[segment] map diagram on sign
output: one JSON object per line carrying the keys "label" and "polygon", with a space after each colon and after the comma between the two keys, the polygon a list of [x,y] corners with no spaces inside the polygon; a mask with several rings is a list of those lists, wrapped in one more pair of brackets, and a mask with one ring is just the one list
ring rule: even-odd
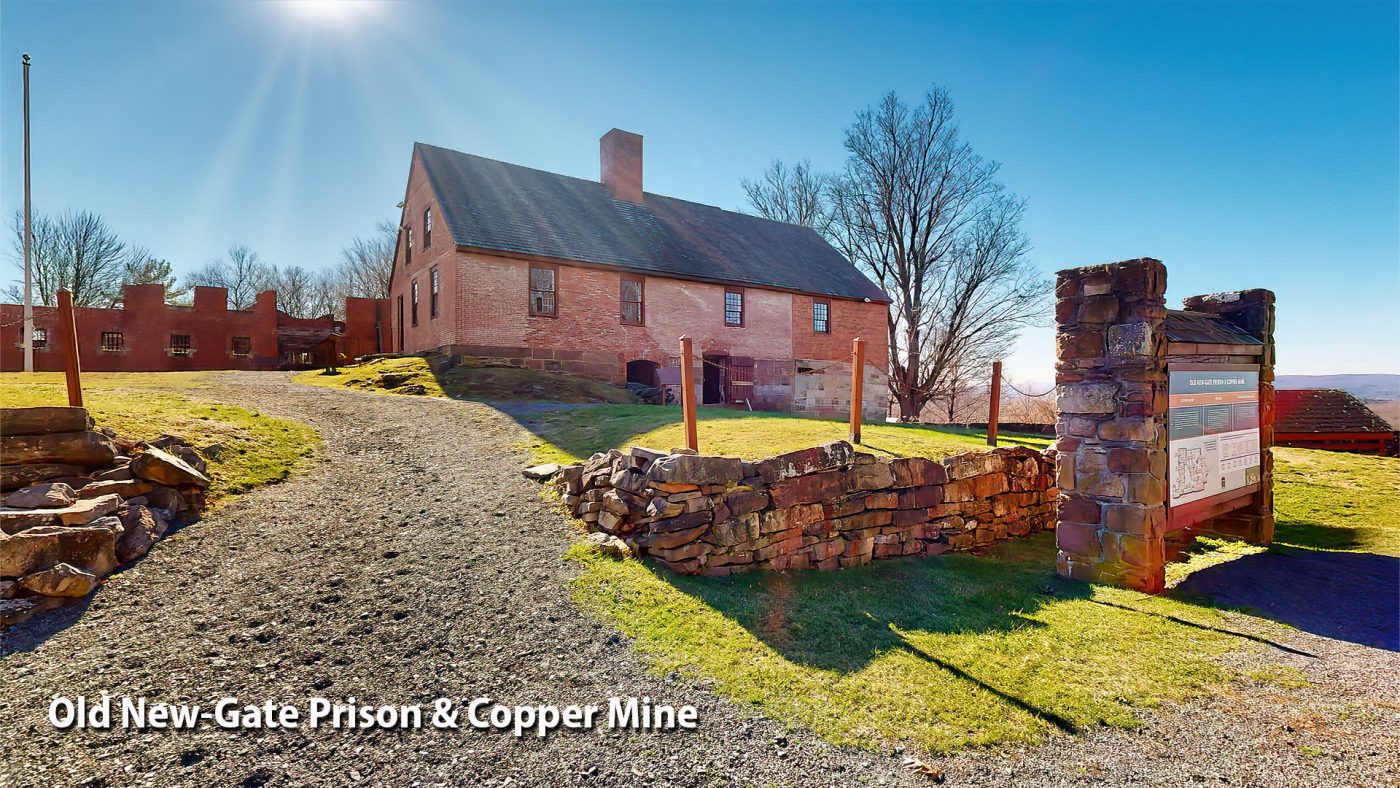
{"label": "map diagram on sign", "polygon": [[1187,494],[1201,491],[1205,489],[1207,484],[1207,471],[1202,448],[1180,447],[1175,454],[1174,483],[1172,487],[1173,495],[1177,497]]}
{"label": "map diagram on sign", "polygon": [[1173,506],[1217,496],[1259,482],[1260,454],[1257,369],[1225,366],[1206,368],[1201,365],[1193,369],[1169,368],[1169,433],[1168,450],[1169,500]]}

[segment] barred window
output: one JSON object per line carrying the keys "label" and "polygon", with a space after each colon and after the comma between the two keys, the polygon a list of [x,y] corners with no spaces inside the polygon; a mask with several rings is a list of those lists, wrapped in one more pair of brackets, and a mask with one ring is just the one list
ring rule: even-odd
{"label": "barred window", "polygon": [[107,331],[101,333],[101,342],[100,347],[102,351],[109,352],[118,352],[124,350],[124,336],[122,332],[115,332]]}
{"label": "barred window", "polygon": [[233,336],[231,343],[231,354],[237,356],[246,356],[251,355],[251,338],[246,336]]}
{"label": "barred window", "polygon": [[529,314],[540,316],[556,316],[557,312],[556,294],[557,268],[553,266],[539,265],[531,265],[529,275],[530,288],[529,297]]}
{"label": "barred window", "polygon": [[423,226],[423,248],[429,248],[431,244],[432,220],[431,206],[424,209]]}
{"label": "barred window", "polygon": [[828,301],[822,300],[815,300],[813,303],[813,331],[817,333],[829,333],[830,328],[829,323],[829,318],[830,306]]}
{"label": "barred window", "polygon": [[725,292],[725,304],[724,321],[727,326],[744,326],[744,295],[742,290],[728,289]]}
{"label": "barred window", "polygon": [[417,279],[411,281],[411,324],[415,326],[418,325],[419,303],[419,289]]}
{"label": "barred window", "polygon": [[435,266],[430,269],[430,318],[436,318],[439,313],[439,275],[438,268]]}
{"label": "barred window", "polygon": [[41,328],[34,328],[31,339],[33,348],[38,350],[47,348],[48,334],[47,329]]}
{"label": "barred window", "polygon": [[187,356],[191,354],[191,335],[171,335],[170,342],[170,351],[172,355]]}
{"label": "barred window", "polygon": [[644,280],[639,277],[631,277],[623,276],[621,280],[621,321],[627,324],[642,325],[644,321]]}

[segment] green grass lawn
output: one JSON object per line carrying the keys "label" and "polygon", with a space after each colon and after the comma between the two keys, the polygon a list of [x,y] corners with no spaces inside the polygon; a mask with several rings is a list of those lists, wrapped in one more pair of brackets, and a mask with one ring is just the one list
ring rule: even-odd
{"label": "green grass lawn", "polygon": [[[645,562],[612,560],[578,545],[569,554],[583,569],[572,594],[582,609],[631,636],[634,650],[659,674],[677,673],[708,684],[733,701],[789,725],[805,727],[831,742],[875,748],[902,746],[937,754],[966,746],[1034,742],[1059,732],[1081,732],[1098,725],[1137,726],[1145,709],[1222,690],[1232,682],[1272,683],[1285,690],[1294,682],[1272,680],[1256,667],[1242,673],[1225,666],[1224,653],[1255,644],[1241,634],[1279,638],[1282,625],[1193,600],[1064,581],[1055,575],[1052,533],[998,545],[989,554],[891,560],[839,572],[758,573],[721,578],[675,576]],[[1297,547],[1400,554],[1400,518],[1394,498],[1400,486],[1400,460],[1281,448],[1276,455],[1278,542]],[[571,460],[605,448],[639,445],[666,448],[683,443],[673,408],[599,407],[530,416],[525,425],[535,432],[534,452],[542,458]],[[701,450],[755,458],[844,437],[844,423],[705,408],[699,425]],[[981,435],[893,425],[866,425],[867,449],[882,453],[939,457],[983,446]],[[1172,586],[1190,573],[1266,549],[1203,537],[1181,563],[1168,566]],[[1018,442],[1041,447],[1045,438],[1017,438]]]}
{"label": "green grass lawn", "polygon": [[[319,445],[319,436],[307,426],[262,415],[247,409],[198,400],[198,392],[205,384],[204,373],[84,373],[84,401],[97,426],[113,428],[123,435],[139,439],[152,439],[165,432],[186,438],[198,449],[218,442],[226,447],[217,460],[210,458],[211,486],[211,503],[257,486],[286,479]],[[0,373],[0,408],[68,404],[62,373]]]}
{"label": "green grass lawn", "polygon": [[[637,401],[633,395],[624,389],[601,382],[576,376],[517,368],[460,364],[442,372],[434,372],[425,359],[416,357],[378,359],[361,365],[340,367],[336,375],[313,369],[296,374],[293,379],[298,383],[335,388],[341,387],[403,395],[405,386],[417,384],[425,388],[427,396],[494,401],[547,401],[577,403],[628,403]],[[403,382],[391,388],[384,388],[381,378],[386,373],[396,376]]]}
{"label": "green grass lawn", "polygon": [[[530,414],[521,420],[534,435],[529,444],[533,456],[540,462],[580,462],[596,452],[635,445],[664,450],[685,444],[680,410],[677,406],[611,405]],[[750,412],[725,408],[701,407],[697,415],[698,436],[701,453],[756,459],[847,438],[847,422],[779,413]],[[862,426],[864,451],[887,456],[924,456],[940,458],[972,450],[987,449],[985,431],[934,429],[919,425],[867,423]],[[1022,445],[1043,448],[1051,441],[1046,436],[1002,434],[998,443],[1003,446]]]}

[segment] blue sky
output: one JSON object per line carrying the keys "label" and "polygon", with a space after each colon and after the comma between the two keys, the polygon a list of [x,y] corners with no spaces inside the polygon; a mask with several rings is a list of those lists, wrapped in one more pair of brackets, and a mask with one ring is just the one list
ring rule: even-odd
{"label": "blue sky", "polygon": [[[614,125],[646,136],[646,189],[733,209],[743,204],[739,180],[759,173],[771,158],[807,158],[827,169],[840,165],[842,131],[854,113],[891,89],[914,101],[933,82],[947,86],[957,103],[963,134],[983,155],[1002,162],[1004,183],[1030,200],[1026,224],[1034,263],[1045,271],[1141,256],[1156,256],[1169,266],[1169,296],[1262,286],[1278,292],[1280,373],[1400,372],[1400,60],[1396,3],[679,4],[365,2],[343,12],[270,2],[4,2],[0,6],[0,206],[7,216],[21,205],[20,53],[31,52],[35,210],[87,209],[99,212],[124,235],[187,271],[241,242],[280,265],[330,266],[346,242],[396,213],[415,139],[579,177],[598,177],[597,138]],[[1053,357],[1052,331],[1029,330],[1007,368],[1016,380],[1048,381]]]}

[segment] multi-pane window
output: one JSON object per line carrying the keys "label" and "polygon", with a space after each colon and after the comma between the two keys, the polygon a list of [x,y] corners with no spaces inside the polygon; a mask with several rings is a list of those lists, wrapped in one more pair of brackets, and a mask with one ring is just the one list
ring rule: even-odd
{"label": "multi-pane window", "polygon": [[829,323],[830,305],[828,301],[822,300],[814,300],[812,309],[813,331],[817,333],[829,333],[830,328]]}
{"label": "multi-pane window", "polygon": [[531,265],[529,275],[530,290],[529,295],[529,311],[530,315],[555,316],[557,307],[556,299],[557,269],[553,266],[543,266]]}
{"label": "multi-pane window", "polygon": [[411,281],[411,296],[410,300],[411,304],[411,324],[415,326],[418,325],[419,303],[419,289],[417,279]]}
{"label": "multi-pane window", "polygon": [[724,321],[727,326],[744,326],[744,295],[742,290],[728,289],[725,291],[724,314]]}
{"label": "multi-pane window", "polygon": [[621,281],[621,290],[620,294],[621,308],[621,322],[628,324],[640,325],[644,324],[644,280],[639,277],[632,277],[622,276]]}
{"label": "multi-pane window", "polygon": [[170,342],[170,351],[172,355],[187,356],[191,354],[191,335],[171,335]]}
{"label": "multi-pane window", "polygon": [[33,348],[38,350],[47,348],[48,334],[47,329],[41,328],[34,328],[31,339]]}
{"label": "multi-pane window", "polygon": [[404,231],[405,233],[405,253],[404,260],[406,268],[412,261],[412,248],[413,242],[412,227],[406,227]]}
{"label": "multi-pane window", "polygon": [[231,354],[237,356],[246,356],[251,355],[251,338],[246,336],[233,336],[231,342]]}
{"label": "multi-pane window", "polygon": [[435,266],[430,269],[430,317],[435,318],[439,315],[439,295],[440,285],[438,268]]}
{"label": "multi-pane window", "polygon": [[429,248],[431,244],[432,220],[431,206],[424,209],[423,222],[423,248]]}
{"label": "multi-pane window", "polygon": [[102,351],[109,352],[118,352],[124,350],[124,336],[122,332],[104,331],[101,335],[100,347]]}

